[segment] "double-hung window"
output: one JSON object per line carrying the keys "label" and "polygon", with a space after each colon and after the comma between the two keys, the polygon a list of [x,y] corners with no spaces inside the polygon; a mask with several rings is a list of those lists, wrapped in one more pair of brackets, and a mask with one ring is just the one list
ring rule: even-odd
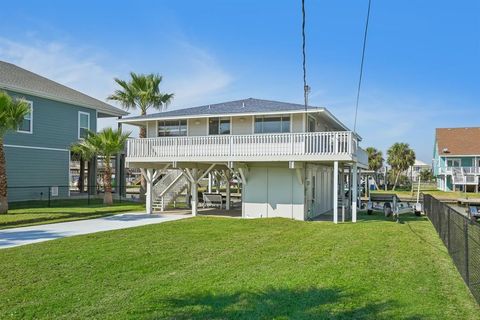
{"label": "double-hung window", "polygon": [[90,113],[79,111],[78,116],[78,138],[81,139],[85,139],[90,129]]}
{"label": "double-hung window", "polygon": [[159,121],[158,124],[158,136],[160,137],[177,136],[186,136],[187,134],[187,120],[183,119],[184,120],[175,120]]}
{"label": "double-hung window", "polygon": [[290,132],[290,116],[256,116],[255,119],[254,133],[286,133]]}
{"label": "double-hung window", "polygon": [[230,134],[230,118],[209,118],[209,135],[223,135]]}
{"label": "double-hung window", "polygon": [[30,101],[22,100],[25,101],[29,106],[29,113],[25,115],[25,116],[18,128],[17,131],[23,133],[33,133],[33,103]]}

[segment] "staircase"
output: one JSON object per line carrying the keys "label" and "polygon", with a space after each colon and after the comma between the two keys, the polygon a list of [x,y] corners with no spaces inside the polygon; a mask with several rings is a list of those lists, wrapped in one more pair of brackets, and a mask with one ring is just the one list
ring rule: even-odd
{"label": "staircase", "polygon": [[180,170],[168,170],[166,174],[162,178],[159,182],[157,182],[153,188],[153,206],[152,204],[153,211],[164,211],[167,206],[173,202],[188,186],[188,181],[187,179]]}

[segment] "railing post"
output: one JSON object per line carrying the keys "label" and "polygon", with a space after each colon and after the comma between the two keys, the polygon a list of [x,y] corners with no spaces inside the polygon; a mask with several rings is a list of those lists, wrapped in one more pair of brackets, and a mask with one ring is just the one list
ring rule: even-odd
{"label": "railing post", "polygon": [[336,133],[334,135],[334,154],[337,155],[338,153],[338,147],[339,139],[339,135],[340,134]]}
{"label": "railing post", "polygon": [[295,138],[294,140],[295,136],[294,135],[290,135],[289,137],[290,139],[291,151],[291,155],[294,155],[294,142]]}

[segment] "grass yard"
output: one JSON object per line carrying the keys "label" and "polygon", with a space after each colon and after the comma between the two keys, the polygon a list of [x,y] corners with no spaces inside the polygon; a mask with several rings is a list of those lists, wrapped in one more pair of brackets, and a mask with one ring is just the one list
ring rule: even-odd
{"label": "grass yard", "polygon": [[[450,199],[454,200],[460,198],[469,198],[476,199],[480,198],[480,193],[450,192],[446,192],[434,189],[428,190],[421,190],[422,193],[431,195],[438,199],[446,199],[446,200]],[[397,190],[393,191],[391,190],[385,191],[381,190],[377,190],[372,192],[372,194],[379,193],[394,193],[403,198],[412,198],[411,190],[405,191],[407,190]],[[416,191],[415,189],[413,197],[415,200],[416,196]]]}
{"label": "grass yard", "polygon": [[144,207],[142,204],[130,202],[115,203],[111,206],[105,206],[100,199],[91,200],[89,206],[84,198],[83,200],[56,200],[51,202],[51,207],[46,207],[46,201],[33,201],[14,203],[11,204],[8,214],[0,215],[0,229],[50,223],[96,218],[117,213],[133,211],[143,211]]}
{"label": "grass yard", "polygon": [[255,220],[200,217],[162,224],[61,239],[22,247],[0,250],[0,319],[32,318],[61,319],[259,319],[479,319],[480,309],[471,296],[429,221],[424,218],[408,217],[400,224],[385,220],[379,216],[363,217],[360,222],[335,225],[331,223],[293,221],[285,219],[259,219]]}

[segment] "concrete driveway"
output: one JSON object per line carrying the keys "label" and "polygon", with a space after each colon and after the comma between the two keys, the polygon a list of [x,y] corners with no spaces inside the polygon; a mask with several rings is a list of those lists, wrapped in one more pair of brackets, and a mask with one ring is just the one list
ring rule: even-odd
{"label": "concrete driveway", "polygon": [[116,215],[93,219],[41,225],[0,230],[0,249],[47,241],[65,237],[93,233],[98,232],[128,228],[177,220],[191,217],[191,215],[167,215],[153,214],[149,215],[144,213],[124,213]]}

